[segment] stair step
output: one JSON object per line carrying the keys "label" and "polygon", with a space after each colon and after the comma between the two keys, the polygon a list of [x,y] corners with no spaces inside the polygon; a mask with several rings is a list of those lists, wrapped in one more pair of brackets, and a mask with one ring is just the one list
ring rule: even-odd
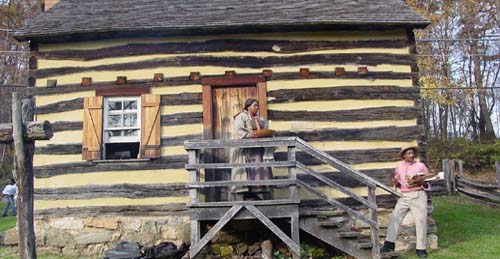
{"label": "stair step", "polygon": [[339,232],[338,235],[340,238],[357,238],[361,235],[360,234],[359,232],[351,231],[345,231],[343,232]]}
{"label": "stair step", "polygon": [[318,221],[318,225],[321,227],[328,228],[337,228],[341,226],[350,219],[346,218],[347,217],[332,217],[328,219],[323,221]]}
{"label": "stair step", "polygon": [[300,216],[306,216],[325,217],[331,217],[342,216],[346,214],[346,212],[342,210],[337,210],[319,211],[310,210],[308,211],[300,211]]}
{"label": "stair step", "polygon": [[361,249],[371,249],[373,246],[371,242],[359,242],[358,244],[358,248]]}

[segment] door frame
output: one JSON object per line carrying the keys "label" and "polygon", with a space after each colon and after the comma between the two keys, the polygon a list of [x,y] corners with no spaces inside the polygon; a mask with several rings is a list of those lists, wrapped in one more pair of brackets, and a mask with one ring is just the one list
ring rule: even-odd
{"label": "door frame", "polygon": [[212,89],[216,87],[227,87],[250,86],[255,86],[257,89],[257,93],[259,104],[259,115],[267,120],[268,116],[267,105],[267,89],[266,78],[263,76],[223,76],[219,77],[212,77],[202,78],[202,93],[203,115],[203,139],[214,139],[213,128],[213,117]]}

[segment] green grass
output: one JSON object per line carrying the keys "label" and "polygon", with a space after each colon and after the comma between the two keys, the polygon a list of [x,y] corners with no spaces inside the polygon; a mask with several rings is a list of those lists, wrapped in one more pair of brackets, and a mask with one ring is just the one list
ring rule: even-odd
{"label": "green grass", "polygon": [[[500,209],[482,205],[475,204],[469,200],[458,197],[441,197],[433,199],[435,209],[433,215],[438,227],[439,245],[438,249],[429,251],[429,258],[436,259],[495,259],[500,258]],[[7,218],[0,218],[0,232],[15,226],[15,217],[9,217]],[[0,258],[5,259],[17,259],[18,257],[16,253],[9,249],[0,247]],[[73,259],[68,257],[41,255],[37,258],[44,259]],[[405,259],[412,259],[417,258],[413,251],[404,256]],[[0,209],[4,207],[4,203],[0,203]]]}
{"label": "green grass", "polygon": [[[12,212],[9,208],[8,216],[4,218],[5,217],[0,217],[0,227],[0,232],[4,232],[4,231],[9,229],[15,227],[16,223],[16,217],[12,216]],[[5,198],[0,203],[0,216],[3,212],[3,210],[6,205]]]}
{"label": "green grass", "polygon": [[[495,259],[500,258],[500,209],[482,205],[475,204],[467,199],[456,197],[442,197],[433,199],[435,209],[433,213],[433,217],[436,221],[438,229],[439,245],[438,249],[429,251],[429,258],[438,259]],[[417,258],[414,252],[408,254],[405,258],[409,259]]]}

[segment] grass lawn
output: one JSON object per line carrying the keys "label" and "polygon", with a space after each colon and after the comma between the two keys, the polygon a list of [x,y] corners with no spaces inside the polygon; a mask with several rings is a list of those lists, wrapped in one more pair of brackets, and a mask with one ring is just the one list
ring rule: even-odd
{"label": "grass lawn", "polygon": [[[429,251],[429,258],[442,259],[495,259],[500,258],[500,209],[474,203],[467,199],[459,197],[441,197],[432,199],[435,209],[433,213],[433,217],[436,221],[438,229],[439,244],[439,248],[436,250]],[[414,252],[408,254],[405,258],[409,259],[417,258]]]}
{"label": "grass lawn", "polygon": [[[500,258],[500,208],[493,208],[488,206],[476,204],[467,199],[459,197],[440,197],[432,199],[435,207],[433,216],[438,225],[439,249],[429,251],[429,258],[438,259],[495,259]],[[0,218],[0,232],[15,226],[15,217],[9,217],[7,218]],[[17,259],[18,255],[6,248],[0,247],[0,258],[5,259]],[[62,257],[41,255],[37,258],[44,259],[73,259],[68,257]],[[413,251],[404,256],[405,259],[412,259],[417,258]],[[4,203],[0,203],[0,209],[3,208]]]}
{"label": "grass lawn", "polygon": [[[16,217],[12,216],[12,212],[9,208],[8,217],[2,218],[0,218],[0,232],[4,232],[4,231],[9,229],[15,227],[16,223]],[[5,197],[0,203],[0,216],[2,215],[4,207],[6,206]]]}

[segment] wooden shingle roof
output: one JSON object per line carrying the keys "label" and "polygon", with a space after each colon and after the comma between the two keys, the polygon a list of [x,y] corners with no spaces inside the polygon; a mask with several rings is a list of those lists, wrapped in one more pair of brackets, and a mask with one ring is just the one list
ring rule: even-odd
{"label": "wooden shingle roof", "polygon": [[289,31],[311,26],[364,27],[396,27],[419,28],[426,26],[429,22],[409,8],[403,0],[304,0],[300,1],[278,0],[123,0],[61,0],[55,6],[38,16],[34,21],[23,28],[16,33],[16,38],[23,40],[68,35],[75,35],[134,32],[160,32],[164,34],[224,33],[239,31]]}

